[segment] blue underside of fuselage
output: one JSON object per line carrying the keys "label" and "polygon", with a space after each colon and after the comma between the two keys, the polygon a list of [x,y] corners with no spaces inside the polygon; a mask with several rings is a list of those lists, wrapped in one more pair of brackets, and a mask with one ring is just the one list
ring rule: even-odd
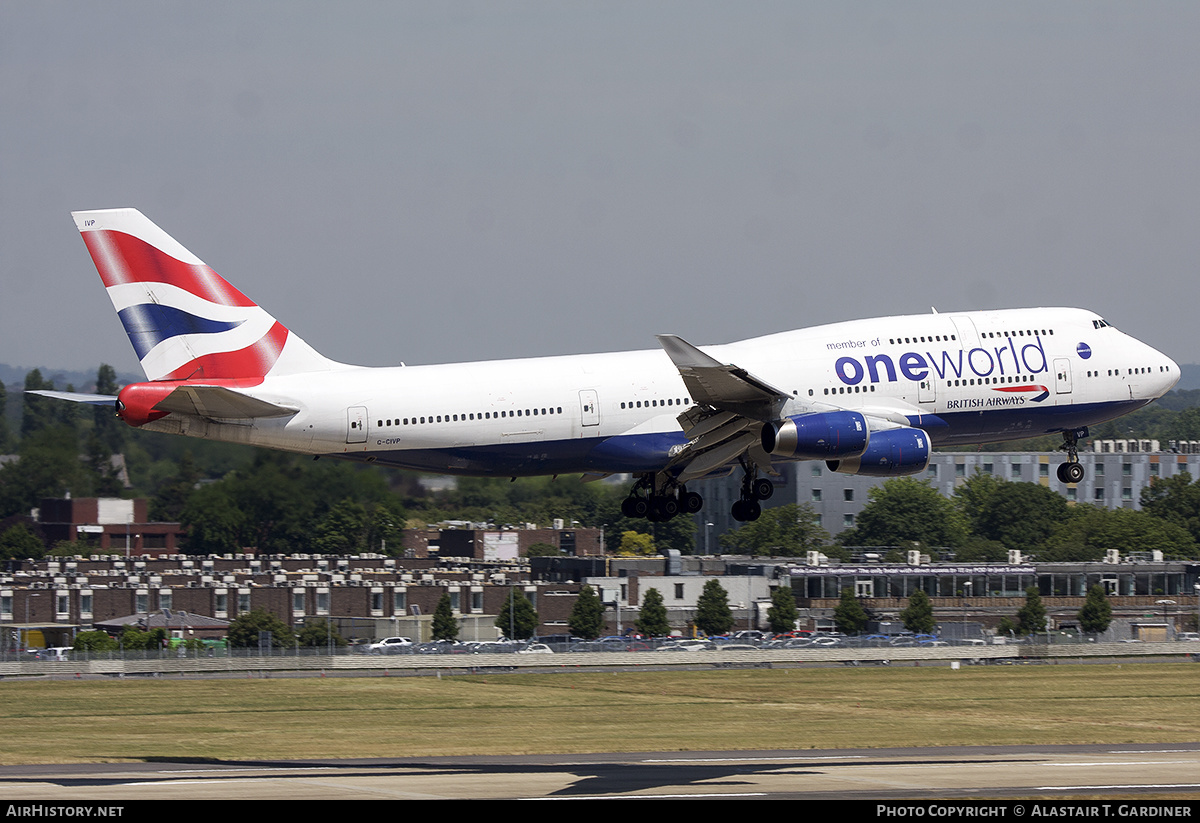
{"label": "blue underside of fuselage", "polygon": [[[467,475],[526,476],[595,472],[602,473],[640,473],[661,470],[669,460],[672,452],[688,442],[683,432],[618,435],[612,437],[481,445],[467,445],[430,449],[395,449],[329,454],[327,456],[429,472]],[[966,445],[1028,438],[1091,426],[1120,416],[1148,404],[1148,399],[1119,402],[956,412],[911,419],[912,423],[928,432],[934,446]]]}

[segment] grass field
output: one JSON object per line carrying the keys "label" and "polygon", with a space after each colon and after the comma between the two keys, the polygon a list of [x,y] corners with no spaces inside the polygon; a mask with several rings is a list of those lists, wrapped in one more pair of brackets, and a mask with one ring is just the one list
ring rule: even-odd
{"label": "grass field", "polygon": [[1182,742],[1200,740],[1200,665],[1183,663],[1017,667],[800,669],[536,674],[446,677],[208,680],[165,680],[0,682],[0,763],[94,762],[167,758],[278,759],[634,751],[1030,744]]}

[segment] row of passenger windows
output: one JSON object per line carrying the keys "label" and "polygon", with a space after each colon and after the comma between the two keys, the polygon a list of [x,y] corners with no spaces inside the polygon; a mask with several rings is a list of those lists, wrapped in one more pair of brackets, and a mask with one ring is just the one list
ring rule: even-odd
{"label": "row of passenger windows", "polygon": [[620,403],[620,409],[647,408],[665,406],[681,406],[690,404],[690,399],[685,397],[681,399],[677,398],[669,398],[662,400],[628,401]]}
{"label": "row of passenger windows", "polygon": [[[1048,330],[1044,329],[1040,330],[997,331],[981,332],[981,338],[986,339],[994,338],[1023,337],[1027,336],[1032,337],[1039,335],[1051,337],[1054,333],[1053,329]],[[956,341],[956,335],[935,335],[929,336],[894,338],[889,339],[889,344],[898,344],[944,342]]]}
{"label": "row of passenger windows", "polygon": [[[1147,374],[1155,371],[1155,367],[1141,367],[1137,368],[1129,368],[1125,371],[1127,375],[1138,374]],[[1120,369],[1108,369],[1107,376],[1112,377],[1121,375]],[[1087,377],[1097,377],[1101,376],[1100,371],[1087,371]],[[1169,372],[1169,367],[1160,365],[1156,370],[1162,373]]]}
{"label": "row of passenger windows", "polygon": [[516,417],[524,417],[554,415],[559,415],[563,413],[562,407],[545,407],[547,408],[520,409],[509,411],[422,416],[409,418],[377,419],[377,427],[418,425],[430,423],[461,422],[480,420],[489,420]]}

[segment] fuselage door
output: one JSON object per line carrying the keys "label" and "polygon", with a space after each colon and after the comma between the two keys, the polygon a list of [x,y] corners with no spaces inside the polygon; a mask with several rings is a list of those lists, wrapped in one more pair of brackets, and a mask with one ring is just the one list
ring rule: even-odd
{"label": "fuselage door", "polygon": [[1071,369],[1070,360],[1065,358],[1054,359],[1055,379],[1055,390],[1057,395],[1070,394],[1072,390]]}
{"label": "fuselage door", "polygon": [[581,423],[583,427],[598,426],[600,422],[600,414],[598,404],[598,396],[596,390],[581,390],[579,394],[581,406]]}
{"label": "fuselage door", "polygon": [[366,442],[367,436],[367,411],[365,407],[349,407],[347,411],[348,417],[348,424],[346,440],[347,443],[361,443]]}

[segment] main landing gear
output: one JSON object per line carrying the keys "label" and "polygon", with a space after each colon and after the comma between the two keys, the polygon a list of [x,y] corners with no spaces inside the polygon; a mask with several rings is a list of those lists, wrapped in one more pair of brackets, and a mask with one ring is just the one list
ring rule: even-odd
{"label": "main landing gear", "polygon": [[1078,441],[1080,437],[1086,437],[1089,429],[1085,428],[1063,432],[1064,444],[1059,448],[1067,452],[1067,462],[1060,464],[1057,470],[1057,477],[1063,484],[1076,484],[1082,481],[1086,475],[1083,467],[1078,461]]}
{"label": "main landing gear", "polygon": [[645,518],[653,522],[665,522],[682,513],[691,514],[699,512],[703,506],[703,499],[700,494],[687,491],[685,486],[676,483],[673,477],[662,472],[641,475],[628,496],[622,503],[622,515],[631,518]]}
{"label": "main landing gear", "polygon": [[755,467],[743,464],[744,472],[740,499],[731,506],[731,514],[734,519],[740,522],[749,522],[757,520],[761,514],[761,508],[760,501],[768,499],[773,495],[774,487],[770,479],[757,477]]}

